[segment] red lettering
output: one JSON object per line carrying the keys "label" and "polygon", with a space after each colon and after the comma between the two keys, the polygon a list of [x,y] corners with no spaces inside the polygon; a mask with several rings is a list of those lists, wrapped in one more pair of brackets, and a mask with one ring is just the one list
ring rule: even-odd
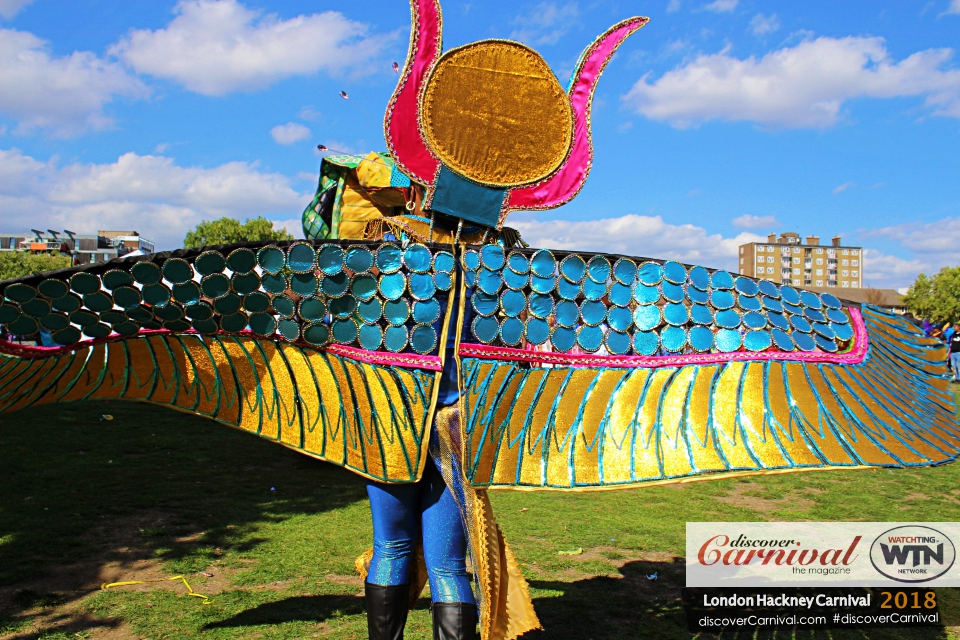
{"label": "red lettering", "polygon": [[844,565],[848,565],[854,560],[858,557],[858,555],[850,557],[860,540],[861,540],[862,536],[856,536],[852,542],[846,553],[843,558],[842,563]]}
{"label": "red lettering", "polygon": [[[723,542],[718,542],[716,546],[726,546],[729,542],[729,538],[724,535],[718,535],[707,540],[701,547],[698,553],[698,560],[702,565],[709,566],[714,564],[721,558],[721,552],[717,549],[709,549],[710,545],[721,538]],[[710,561],[706,560],[709,556]]]}

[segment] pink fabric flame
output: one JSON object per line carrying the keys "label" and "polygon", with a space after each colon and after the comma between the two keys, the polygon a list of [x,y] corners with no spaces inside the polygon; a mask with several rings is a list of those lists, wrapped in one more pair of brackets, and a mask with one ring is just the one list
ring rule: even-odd
{"label": "pink fabric flame", "polygon": [[573,199],[585,183],[591,167],[592,153],[590,118],[592,100],[597,83],[607,63],[625,39],[645,25],[649,19],[645,17],[633,17],[613,26],[584,51],[574,72],[572,84],[568,91],[575,119],[573,146],[569,157],[556,173],[536,184],[511,190],[504,212],[527,209],[548,209],[560,206]]}
{"label": "pink fabric flame", "polygon": [[397,86],[386,111],[384,127],[387,146],[395,162],[403,173],[424,185],[432,185],[440,163],[430,152],[420,132],[418,113],[419,94],[424,83],[441,53],[442,47],[442,26],[439,0],[411,0],[411,35],[409,52]]}

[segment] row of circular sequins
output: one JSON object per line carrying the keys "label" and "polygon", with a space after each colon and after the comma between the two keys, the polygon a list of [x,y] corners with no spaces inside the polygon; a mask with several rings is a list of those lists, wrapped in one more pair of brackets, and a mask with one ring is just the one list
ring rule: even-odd
{"label": "row of circular sequins", "polygon": [[7,301],[0,306],[0,322],[16,335],[31,336],[42,327],[52,332],[53,341],[67,346],[85,337],[98,338],[113,334],[134,335],[142,328],[207,333],[251,331],[266,337],[278,334],[288,342],[301,338],[317,346],[329,343],[358,344],[365,349],[412,350],[425,354],[436,349],[438,337],[432,325],[442,312],[433,294],[450,289],[455,259],[450,252],[433,253],[422,244],[402,248],[388,242],[375,251],[362,246],[323,245],[318,249],[307,243],[294,243],[286,250],[271,245],[256,252],[245,248],[235,250],[226,257],[215,251],[204,252],[191,261],[180,258],[167,259],[161,266],[149,261],[134,262],[128,269],[108,270],[102,277],[81,270],[66,281],[52,278],[41,281],[36,288],[22,283],[7,286],[3,293]]}
{"label": "row of circular sequins", "polygon": [[786,351],[819,349],[832,352],[854,335],[847,316],[836,296],[780,287],[769,281],[758,281],[700,267],[687,268],[673,260],[662,264],[650,261],[638,265],[628,258],[619,258],[613,265],[603,256],[592,256],[588,261],[573,253],[558,262],[552,252],[542,249],[529,256],[517,251],[507,255],[500,246],[491,245],[464,253],[463,260],[468,285],[475,287],[471,302],[478,316],[471,325],[476,340],[490,345],[498,340],[508,346],[520,346],[524,340],[539,346],[549,340],[557,351],[568,351],[576,347],[592,353],[604,347],[612,354],[623,355],[632,352],[644,355],[690,349],[696,352],[776,349]]}

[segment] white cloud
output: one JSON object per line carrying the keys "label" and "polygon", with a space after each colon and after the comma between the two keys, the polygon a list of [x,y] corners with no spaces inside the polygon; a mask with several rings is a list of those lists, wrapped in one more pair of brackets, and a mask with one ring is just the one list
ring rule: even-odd
{"label": "white cloud", "polygon": [[929,49],[915,53],[897,63],[890,57],[882,38],[870,37],[820,38],[768,53],[760,59],[753,57],[741,60],[730,55],[727,50],[714,54],[702,54],[651,82],[649,73],[640,79],[623,99],[635,111],[652,119],[667,122],[677,127],[696,126],[708,120],[751,121],[774,128],[812,127],[817,128],[832,126],[841,119],[844,102],[858,98],[923,97],[934,115],[960,117],[960,70],[944,68],[953,55],[953,49]]}
{"label": "white cloud", "polygon": [[263,88],[286,77],[312,74],[323,71],[333,74],[371,71],[371,61],[394,36],[368,37],[368,25],[349,20],[339,12],[329,11],[280,21],[275,15],[261,16],[259,12],[247,9],[235,0],[180,0],[175,9],[176,16],[163,30],[134,30],[110,49],[110,53],[119,57],[139,72],[176,81],[192,91],[206,95],[222,95],[235,91],[248,91]]}
{"label": "white cloud", "polygon": [[16,133],[26,133],[39,128],[50,130],[57,136],[73,135],[87,128],[102,129],[111,126],[112,121],[103,111],[105,105],[116,96],[143,98],[148,95],[147,88],[118,64],[104,61],[90,52],[75,52],[67,56],[53,57],[50,52],[49,43],[28,32],[0,29],[0,110],[19,122]]}
{"label": "white cloud", "polygon": [[735,10],[739,3],[739,0],[715,0],[715,1],[704,6],[704,9],[715,12],[731,12]]}
{"label": "white cloud", "polygon": [[954,14],[960,14],[960,0],[952,0],[947,10],[941,15]]}
{"label": "white cloud", "polygon": [[570,2],[562,6],[552,2],[541,2],[528,13],[517,17],[511,23],[516,26],[509,38],[531,44],[554,44],[575,25],[580,13],[577,2]]}
{"label": "white cloud", "polygon": [[282,145],[290,145],[302,140],[309,138],[312,134],[311,130],[305,126],[298,123],[291,122],[285,125],[278,125],[272,128],[270,133],[275,142]]}
{"label": "white cloud", "polygon": [[531,214],[513,214],[508,224],[520,231],[524,240],[534,246],[560,249],[593,250],[626,255],[676,259],[684,262],[719,268],[735,269],[739,245],[765,239],[755,234],[743,232],[734,237],[724,237],[719,234],[709,234],[705,229],[691,224],[675,225],[667,223],[659,216],[646,216],[630,214],[615,218],[577,222],[558,220],[539,220]]}
{"label": "white cloud", "polygon": [[666,9],[666,13],[673,13],[679,11],[681,5],[680,0],[669,0]]}
{"label": "white cloud", "polygon": [[934,273],[943,265],[935,266],[936,261],[924,260],[915,258],[907,259],[887,254],[875,249],[865,249],[863,259],[864,266],[863,281],[864,286],[879,288],[891,288],[895,289],[908,286],[913,283],[919,273],[924,272],[929,274]]}
{"label": "white cloud", "polygon": [[846,182],[835,187],[832,191],[833,194],[836,195],[850,188],[851,187],[855,186],[855,182]]}
{"label": "white cloud", "polygon": [[35,0],[0,0],[0,16],[6,19],[11,19],[24,7],[32,3]]}
{"label": "white cloud", "polygon": [[865,277],[872,286],[902,287],[910,285],[921,271],[931,275],[944,267],[960,265],[960,218],[952,217],[929,223],[915,222],[874,229],[866,229],[859,232],[863,237],[883,239],[895,243],[910,257],[902,258],[871,249],[866,256]]}
{"label": "white cloud", "polygon": [[322,114],[311,107],[306,106],[301,109],[299,116],[300,118],[307,121],[316,121],[322,118]]}
{"label": "white cloud", "polygon": [[249,163],[233,162],[212,168],[179,167],[172,158],[126,153],[112,163],[58,165],[55,159],[45,163],[12,149],[0,151],[0,204],[6,228],[12,229],[33,227],[66,228],[82,233],[107,228],[135,229],[156,243],[158,250],[181,247],[184,234],[201,220],[229,216],[242,219],[262,215],[288,221],[309,201],[310,194],[294,191],[287,177],[274,173],[264,173]]}
{"label": "white cloud", "polygon": [[780,226],[781,223],[777,220],[775,216],[757,216],[748,214],[744,214],[732,220],[732,225],[737,228],[744,229],[767,229]]}
{"label": "white cloud", "polygon": [[777,31],[781,26],[777,15],[773,14],[768,17],[761,13],[757,13],[751,20],[750,25],[752,32],[756,35],[760,36]]}

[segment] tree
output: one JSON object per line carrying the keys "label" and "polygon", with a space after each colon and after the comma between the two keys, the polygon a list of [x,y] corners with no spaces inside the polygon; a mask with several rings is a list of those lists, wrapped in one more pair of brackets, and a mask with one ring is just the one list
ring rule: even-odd
{"label": "tree", "polygon": [[71,258],[67,255],[55,253],[45,253],[35,254],[23,251],[0,252],[0,281],[68,267],[72,264]]}
{"label": "tree", "polygon": [[937,323],[955,323],[960,322],[960,267],[943,267],[932,279],[921,273],[908,291],[904,299],[905,306],[918,317],[928,319]]}
{"label": "tree", "polygon": [[242,225],[238,219],[226,217],[211,221],[201,221],[194,230],[187,232],[184,242],[185,248],[196,248],[206,246],[244,242],[294,240],[293,236],[285,229],[274,229],[272,221],[261,216],[256,218],[246,220]]}

